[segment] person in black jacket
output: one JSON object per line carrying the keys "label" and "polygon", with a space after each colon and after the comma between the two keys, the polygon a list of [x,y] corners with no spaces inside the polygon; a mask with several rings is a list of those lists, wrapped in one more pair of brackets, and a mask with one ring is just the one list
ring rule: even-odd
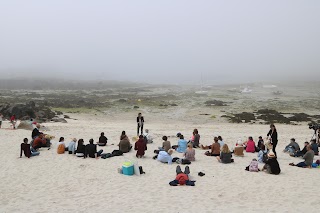
{"label": "person in black jacket", "polygon": [[[143,133],[144,118],[141,113],[138,113],[137,122],[137,136],[142,135]],[[139,130],[141,130],[140,133],[139,135]]]}
{"label": "person in black jacket", "polygon": [[33,129],[32,134],[32,139],[34,139],[39,136],[41,132],[39,131],[40,127],[40,124],[36,124],[36,128]]}
{"label": "person in black jacket", "polygon": [[90,139],[89,142],[90,143],[86,145],[85,150],[85,158],[89,156],[91,158],[95,158],[99,157],[102,153],[103,151],[102,149],[97,152],[97,145],[92,143],[95,141],[92,139]]}
{"label": "person in black jacket", "polygon": [[101,136],[99,138],[99,142],[97,144],[100,146],[106,146],[108,138],[107,140],[107,138],[104,134],[104,132],[101,132]]}
{"label": "person in black jacket", "polygon": [[270,126],[270,130],[267,135],[267,136],[271,138],[271,143],[273,146],[272,151],[273,149],[273,151],[276,156],[276,148],[278,141],[278,136],[276,128],[274,124],[271,124]]}
{"label": "person in black jacket", "polygon": [[77,157],[85,157],[85,148],[84,141],[83,139],[79,139],[78,142],[77,150],[75,152]]}
{"label": "person in black jacket", "polygon": [[280,174],[281,170],[278,162],[275,155],[271,150],[268,154],[268,158],[262,170],[262,171],[266,170],[267,172],[267,173],[276,175]]}

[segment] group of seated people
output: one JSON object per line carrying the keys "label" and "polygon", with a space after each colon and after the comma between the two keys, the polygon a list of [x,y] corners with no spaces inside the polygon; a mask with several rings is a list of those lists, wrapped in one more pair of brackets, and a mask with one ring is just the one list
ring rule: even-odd
{"label": "group of seated people", "polygon": [[290,143],[287,145],[283,151],[284,152],[289,154],[290,156],[295,157],[301,157],[306,154],[307,150],[307,146],[310,145],[312,150],[313,150],[314,154],[315,155],[319,155],[319,149],[318,144],[317,144],[315,139],[313,139],[312,138],[311,143],[307,142],[304,143],[304,147],[301,151],[299,145],[295,140],[295,138],[291,138],[293,139],[290,139]]}

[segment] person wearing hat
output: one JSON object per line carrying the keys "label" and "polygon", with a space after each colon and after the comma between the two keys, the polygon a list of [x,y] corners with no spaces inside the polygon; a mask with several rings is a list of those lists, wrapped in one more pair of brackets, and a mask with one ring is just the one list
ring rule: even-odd
{"label": "person wearing hat", "polygon": [[67,148],[66,148],[69,154],[75,154],[75,150],[77,139],[75,138],[73,138],[71,142],[70,141]]}
{"label": "person wearing hat", "polygon": [[239,138],[236,144],[236,147],[234,147],[234,155],[236,156],[243,157],[244,155],[243,151],[244,153],[244,150],[243,143],[241,139],[242,138]]}
{"label": "person wearing hat", "polygon": [[269,150],[271,151],[268,154],[268,159],[267,159],[265,164],[262,170],[262,171],[266,170],[267,173],[276,175],[280,174],[281,170],[279,164],[275,155],[273,152],[274,151]]}

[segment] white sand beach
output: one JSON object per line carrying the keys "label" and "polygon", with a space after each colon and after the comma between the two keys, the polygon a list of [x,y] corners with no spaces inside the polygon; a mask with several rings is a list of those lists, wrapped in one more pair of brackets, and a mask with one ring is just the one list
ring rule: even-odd
{"label": "white sand beach", "polygon": [[[102,130],[109,139],[108,146],[102,148],[106,154],[117,148],[121,131],[125,130],[130,138],[136,134],[135,112],[119,115],[107,115],[71,114],[76,120],[68,119],[68,123],[49,123],[43,124],[51,129],[45,133],[56,136],[53,142],[53,147],[49,150],[42,148],[40,156],[29,158],[19,158],[20,144],[25,136],[31,138],[31,131],[0,129],[1,147],[2,151],[0,169],[0,212],[170,212],[174,213],[219,212],[319,212],[320,206],[318,197],[320,184],[320,169],[305,169],[288,166],[290,162],[298,163],[303,159],[293,158],[281,152],[288,143],[290,138],[295,137],[301,147],[305,140],[309,140],[312,133],[305,125],[298,126],[278,125],[279,143],[277,149],[281,172],[278,176],[266,174],[265,172],[252,173],[243,170],[257,154],[245,154],[245,157],[235,157],[235,163],[227,165],[221,164],[213,157],[204,156],[204,150],[196,149],[196,161],[190,165],[191,178],[196,181],[196,187],[186,186],[171,187],[168,183],[175,178],[175,169],[177,164],[168,165],[160,163],[152,159],[154,155],[153,150],[162,145],[161,137],[166,134],[173,145],[177,142],[176,133],[180,132],[189,138],[194,128],[198,128],[201,136],[200,143],[207,145],[211,144],[214,136],[221,135],[229,146],[233,147],[239,137],[244,138],[253,135],[255,142],[261,134],[264,138],[270,128],[266,125],[248,124],[232,124],[221,122],[206,121],[202,125],[199,120],[177,119],[164,117],[159,114],[145,114],[145,128],[148,128],[155,138],[154,143],[149,145],[144,159],[136,159],[134,150],[122,156],[105,159],[83,159],[67,154],[57,155],[55,145],[59,137],[64,136],[67,142],[74,137],[84,139],[87,144],[90,137],[97,141]],[[125,160],[136,161],[144,170],[146,174],[139,176],[126,176],[118,173],[117,170]],[[197,175],[201,170],[206,175],[201,178]],[[180,153],[174,152],[173,157],[183,157]],[[4,128],[9,127],[9,122],[4,122]],[[264,164],[259,164],[260,170]]]}

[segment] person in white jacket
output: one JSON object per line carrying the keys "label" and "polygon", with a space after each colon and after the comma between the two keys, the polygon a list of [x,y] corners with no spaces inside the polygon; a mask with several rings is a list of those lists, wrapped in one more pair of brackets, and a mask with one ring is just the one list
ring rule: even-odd
{"label": "person in white jacket", "polygon": [[157,160],[163,163],[168,163],[169,165],[172,164],[172,156],[171,156],[173,152],[172,148],[171,150],[167,151],[169,152],[164,151],[160,151],[157,157]]}

